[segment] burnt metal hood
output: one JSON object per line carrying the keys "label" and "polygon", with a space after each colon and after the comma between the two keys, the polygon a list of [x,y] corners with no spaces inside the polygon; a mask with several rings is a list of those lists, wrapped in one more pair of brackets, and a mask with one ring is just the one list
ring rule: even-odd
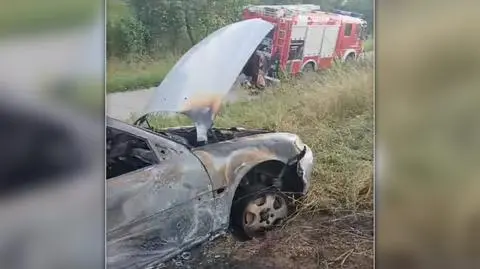
{"label": "burnt metal hood", "polygon": [[232,88],[244,66],[260,43],[273,27],[273,24],[260,19],[250,19],[231,24],[220,29],[211,34],[189,50],[175,65],[156,89],[146,108],[144,115],[159,113],[183,113],[191,118],[197,129],[197,138],[201,141],[206,141],[206,131],[212,127],[214,119],[222,103],[223,99]]}

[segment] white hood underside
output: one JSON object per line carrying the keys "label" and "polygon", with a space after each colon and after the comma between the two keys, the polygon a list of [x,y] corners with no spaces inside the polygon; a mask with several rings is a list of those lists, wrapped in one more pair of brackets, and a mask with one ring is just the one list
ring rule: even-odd
{"label": "white hood underside", "polygon": [[146,109],[146,114],[162,112],[173,112],[182,113],[190,117],[195,123],[197,130],[197,137],[199,141],[206,141],[207,131],[213,124],[213,120],[221,105],[223,99],[231,89],[244,66],[259,44],[273,27],[271,23],[258,19],[251,19],[238,22],[224,27],[211,34],[189,50],[176,64],[156,89]]}

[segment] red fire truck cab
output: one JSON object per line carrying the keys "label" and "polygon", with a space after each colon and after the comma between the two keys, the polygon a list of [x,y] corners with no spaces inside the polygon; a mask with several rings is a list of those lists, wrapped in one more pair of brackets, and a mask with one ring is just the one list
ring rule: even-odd
{"label": "red fire truck cab", "polygon": [[247,19],[259,18],[274,24],[275,28],[265,38],[259,48],[265,54],[272,64],[267,73],[272,77],[278,77],[278,70],[291,74],[329,68],[335,59],[343,61],[354,60],[363,52],[363,42],[367,36],[366,21],[360,18],[361,14],[337,10],[333,13],[321,11],[319,5],[258,5],[246,7],[243,11],[242,18]]}

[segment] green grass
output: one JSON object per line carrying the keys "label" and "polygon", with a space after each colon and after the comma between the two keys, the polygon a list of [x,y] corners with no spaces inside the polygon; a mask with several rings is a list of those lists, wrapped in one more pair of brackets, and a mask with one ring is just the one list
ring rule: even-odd
{"label": "green grass", "polygon": [[106,1],[107,15],[107,19],[115,21],[118,20],[123,17],[132,15],[131,14],[131,10],[125,1],[119,0],[108,0]]}
{"label": "green grass", "polygon": [[[224,105],[216,120],[216,125],[223,127],[239,126],[255,128],[266,128],[298,134],[314,151],[316,161],[310,193],[305,202],[304,209],[309,212],[321,210],[373,210],[373,93],[373,66],[368,63],[361,67],[338,66],[320,75],[314,75],[298,81],[285,82],[280,88],[269,90],[253,101]],[[157,117],[152,123],[158,127],[192,124],[184,116],[166,118]]]}
{"label": "green grass", "polygon": [[[124,60],[113,58],[108,60],[107,65],[107,83],[106,87],[107,93],[119,92],[135,90],[157,86],[158,86],[163,79],[181,56],[175,55],[167,55],[169,56],[154,57],[153,59],[141,60]],[[366,46],[369,42],[373,44],[371,39],[366,41]]]}
{"label": "green grass", "polygon": [[374,39],[375,38],[371,37],[365,41],[364,44],[364,51],[366,52],[375,50],[374,49]]}
{"label": "green grass", "polygon": [[110,59],[107,64],[107,93],[134,90],[156,86],[160,83],[168,72],[179,58],[175,56],[170,56],[154,60],[125,62],[117,59]]}

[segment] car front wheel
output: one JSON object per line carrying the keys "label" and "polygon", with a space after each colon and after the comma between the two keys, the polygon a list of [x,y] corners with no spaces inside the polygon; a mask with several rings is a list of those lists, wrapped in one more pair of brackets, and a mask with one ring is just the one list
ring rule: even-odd
{"label": "car front wheel", "polygon": [[236,237],[241,240],[248,240],[257,237],[264,236],[265,232],[273,229],[283,222],[289,216],[289,208],[288,197],[281,192],[276,190],[274,191],[260,191],[247,196],[237,201],[233,206],[232,223],[233,232]]}

